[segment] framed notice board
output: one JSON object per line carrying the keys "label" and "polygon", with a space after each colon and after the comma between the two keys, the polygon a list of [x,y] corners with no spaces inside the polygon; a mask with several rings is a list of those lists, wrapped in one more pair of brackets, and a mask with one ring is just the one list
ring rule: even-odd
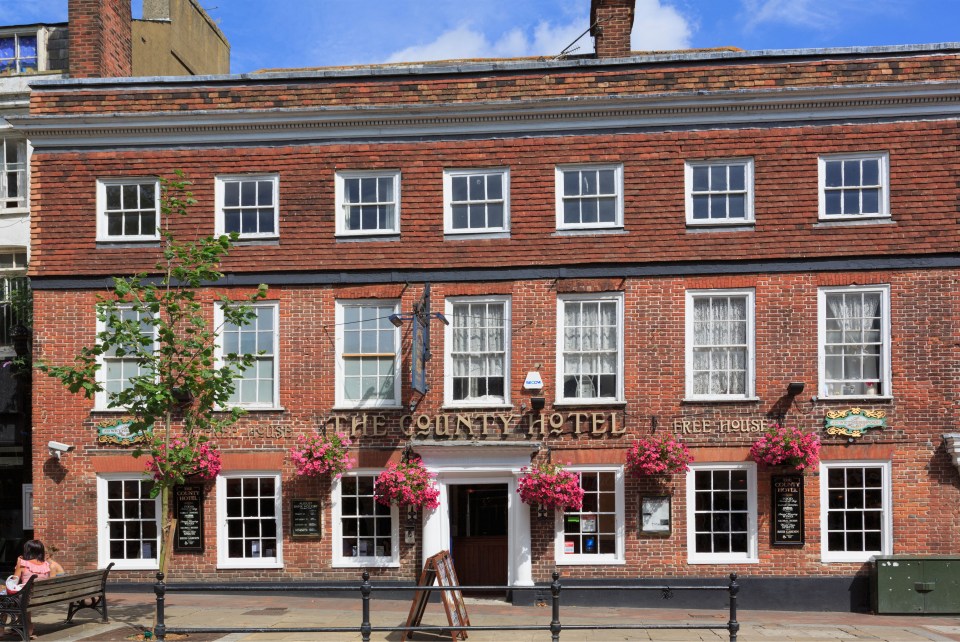
{"label": "framed notice board", "polygon": [[322,533],[322,513],[320,500],[316,498],[293,498],[291,502],[291,538],[320,538]]}
{"label": "framed notice board", "polygon": [[804,523],[804,510],[803,477],[799,475],[775,475],[771,477],[772,495],[771,545],[776,546],[802,546],[805,540]]}
{"label": "framed notice board", "polygon": [[174,514],[177,521],[174,537],[174,551],[179,552],[204,552],[204,545],[203,486],[194,484],[175,486],[173,491],[174,505]]}

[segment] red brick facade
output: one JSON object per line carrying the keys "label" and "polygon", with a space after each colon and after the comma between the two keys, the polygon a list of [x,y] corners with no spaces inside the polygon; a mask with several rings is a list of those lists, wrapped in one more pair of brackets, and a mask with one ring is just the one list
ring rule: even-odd
{"label": "red brick facade", "polygon": [[[224,267],[232,280],[216,292],[235,295],[264,280],[279,311],[279,402],[274,410],[249,412],[234,433],[220,438],[226,471],[279,470],[285,498],[330,496],[330,482],[298,479],[286,454],[298,434],[360,411],[336,409],[336,304],[360,298],[400,301],[399,311],[409,312],[430,280],[434,311],[443,311],[448,296],[510,296],[510,408],[456,409],[444,404],[446,338],[435,322],[427,373],[432,389],[418,404],[409,383],[410,325],[402,327],[402,408],[366,411],[384,417],[385,436],[359,436],[360,466],[379,469],[408,442],[403,416],[465,412],[509,415],[529,426],[533,393],[523,388],[524,373],[537,369],[545,382],[546,413],[582,414],[583,426],[615,414],[623,434],[576,432],[576,418],[563,421],[562,433],[541,439],[553,460],[582,466],[623,464],[625,451],[640,435],[675,433],[692,449],[696,463],[744,463],[756,433],[718,430],[723,421],[778,418],[822,436],[824,462],[881,462],[889,468],[890,553],[951,553],[960,534],[959,472],[944,449],[942,434],[957,431],[960,408],[960,255],[957,93],[928,117],[867,114],[848,102],[829,118],[789,114],[771,120],[650,127],[640,121],[580,130],[486,135],[464,123],[460,129],[405,139],[389,133],[352,140],[307,125],[301,140],[236,144],[198,134],[170,144],[123,141],[122,128],[141,126],[131,115],[162,112],[173,133],[186,132],[199,110],[221,110],[228,129],[230,112],[333,107],[362,118],[360,107],[461,103],[525,101],[536,111],[555,97],[620,99],[662,93],[734,90],[732,104],[784,88],[817,90],[828,103],[836,91],[890,82],[919,91],[953,77],[960,61],[955,52],[871,53],[735,59],[721,55],[605,66],[415,74],[389,67],[382,75],[277,77],[136,86],[95,82],[79,87],[44,87],[32,96],[32,115],[61,118],[64,130],[44,135],[44,118],[24,119],[38,146],[32,167],[36,351],[48,363],[63,363],[95,337],[95,301],[105,277],[150,268],[158,250],[154,245],[98,243],[96,182],[103,179],[188,174],[197,200],[189,219],[169,222],[180,238],[214,232],[216,176],[261,173],[279,176],[279,240],[235,246]],[[564,565],[565,576],[622,578],[715,577],[733,571],[755,578],[863,578],[871,563],[823,561],[820,493],[824,475],[805,474],[804,546],[771,546],[771,473],[759,466],[754,489],[756,559],[747,563],[689,563],[687,478],[624,480],[620,563]],[[97,565],[97,474],[132,471],[123,449],[95,444],[95,424],[117,415],[91,411],[91,403],[65,393],[56,382],[38,374],[34,377],[35,440],[57,439],[78,445],[62,462],[37,460],[35,475],[37,535],[66,549],[77,568]],[[889,288],[889,395],[825,399],[820,385],[819,291],[850,286]],[[690,401],[686,390],[687,292],[749,291],[753,298],[754,394],[740,400]],[[622,293],[622,399],[610,404],[557,405],[558,297],[585,293]],[[172,570],[179,579],[323,578],[355,580],[358,568],[332,568],[333,509],[325,502],[322,539],[289,538],[289,514],[283,517],[283,569],[217,569],[217,496],[211,483],[205,496],[206,553],[176,555]],[[490,238],[462,238],[445,233],[443,175],[448,168],[509,168],[510,233]],[[822,158],[864,153],[888,157],[889,218],[871,221],[829,221],[818,215]],[[686,221],[685,162],[752,158],[754,220],[742,226],[702,228]],[[353,242],[337,235],[336,174],[353,170],[400,170],[400,234]],[[556,166],[569,164],[622,166],[623,220],[616,230],[557,231]],[[850,440],[824,432],[825,412],[856,406],[886,411],[887,427]],[[533,513],[530,528],[532,578],[543,582],[555,566],[556,522]],[[639,529],[640,498],[646,495],[670,495],[673,527],[666,537],[645,535]],[[424,541],[418,526],[414,544],[400,542],[399,567],[370,569],[377,577],[412,579],[420,565]],[[117,128],[108,123],[70,140],[70,115],[114,114]],[[787,396],[788,382],[805,382],[804,393]],[[126,571],[119,577],[146,581],[149,572]],[[212,323],[214,291],[206,292]],[[86,519],[63,519],[81,509]],[[519,443],[542,441],[521,433]]]}
{"label": "red brick facade", "polygon": [[132,50],[131,3],[127,0],[70,0],[68,11],[70,17],[69,38],[69,75],[74,78],[123,77],[132,75]]}

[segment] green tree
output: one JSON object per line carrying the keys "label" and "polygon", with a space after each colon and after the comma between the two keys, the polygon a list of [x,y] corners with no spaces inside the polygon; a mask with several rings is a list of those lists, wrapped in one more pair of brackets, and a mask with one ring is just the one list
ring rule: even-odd
{"label": "green tree", "polygon": [[[256,354],[225,354],[218,364],[215,345],[224,325],[244,326],[256,316],[252,304],[266,295],[266,285],[260,285],[256,292],[237,301],[220,296],[219,303],[223,310],[223,324],[215,328],[210,324],[209,305],[198,296],[202,288],[216,283],[224,275],[218,270],[236,235],[209,236],[192,242],[178,242],[168,228],[173,219],[186,215],[189,207],[195,203],[182,172],[171,180],[161,180],[162,255],[152,274],[141,273],[128,277],[115,277],[111,294],[98,298],[97,315],[103,326],[94,345],[82,347],[71,365],[56,366],[39,362],[38,369],[59,380],[67,389],[91,399],[103,391],[111,408],[125,408],[131,417],[130,432],[142,436],[132,456],[147,456],[147,469],[155,478],[152,497],[161,496],[162,532],[160,550],[160,570],[166,573],[169,560],[168,535],[175,525],[170,498],[172,488],[192,475],[215,475],[219,467],[219,454],[211,439],[238,420],[244,410],[229,405],[237,377],[254,364]],[[119,390],[105,391],[98,373],[104,356],[119,357],[136,361],[139,371]]]}

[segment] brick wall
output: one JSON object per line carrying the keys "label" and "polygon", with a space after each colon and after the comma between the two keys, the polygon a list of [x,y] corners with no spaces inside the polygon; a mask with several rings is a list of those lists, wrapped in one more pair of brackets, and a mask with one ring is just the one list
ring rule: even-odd
{"label": "brick wall", "polygon": [[[788,411],[788,422],[812,431],[821,428],[825,410],[849,407],[849,402],[815,402],[817,374],[817,287],[882,283],[891,285],[893,400],[869,405],[887,411],[888,427],[848,444],[845,438],[824,436],[824,459],[893,459],[895,548],[897,553],[944,554],[952,552],[960,521],[960,477],[942,447],[940,435],[956,425],[960,308],[955,297],[960,281],[957,271],[913,270],[848,274],[816,273],[626,279],[613,285],[625,293],[625,433],[621,438],[566,434],[548,440],[554,461],[623,461],[623,451],[637,435],[649,434],[654,416],[661,431],[670,431],[677,417],[720,418],[735,415],[763,416],[776,410],[789,381],[806,381],[807,389]],[[420,286],[371,285],[336,288],[271,287],[268,298],[280,302],[280,401],[284,411],[250,412],[236,430],[217,439],[230,462],[254,452],[282,459],[283,495],[329,497],[328,480],[297,479],[285,451],[329,414],[334,402],[334,313],[336,299],[401,296],[404,311],[420,296]],[[95,470],[122,469],[103,460],[122,455],[123,449],[95,444],[95,424],[116,414],[91,412],[91,402],[66,394],[55,380],[36,374],[34,390],[36,443],[54,439],[78,446],[60,461],[37,457],[35,475],[37,536],[62,548],[76,569],[93,567],[96,563],[95,506]],[[755,287],[756,299],[757,402],[684,404],[684,294],[686,289]],[[626,493],[626,566],[565,568],[564,575],[625,577],[701,575],[714,569],[686,565],[686,506],[682,475],[660,482],[627,480]],[[551,411],[557,373],[555,365],[556,295],[560,291],[597,289],[588,280],[575,284],[546,280],[466,284],[433,283],[434,309],[442,309],[444,297],[509,293],[512,298],[512,413],[522,414],[522,375],[537,362],[546,385],[547,412]],[[806,475],[806,544],[801,550],[770,548],[769,470],[758,472],[759,564],[729,569],[757,576],[844,575],[866,571],[864,565],[820,563],[818,476]],[[63,363],[82,346],[93,342],[95,292],[36,292],[37,356],[50,363]],[[356,569],[331,570],[330,506],[326,505],[322,540],[284,540],[284,571],[217,571],[223,579],[284,576],[356,579]],[[699,461],[746,461],[751,436],[735,434],[684,435]],[[638,536],[638,503],[643,493],[672,494],[674,531],[668,539]],[[210,483],[206,501],[206,556],[182,554],[173,559],[177,578],[205,578],[215,571],[215,494]],[[535,577],[544,581],[553,569],[553,514],[547,519],[532,518]],[[417,413],[442,413],[443,332],[433,334],[433,357],[428,370],[433,389],[418,407]],[[407,411],[386,411],[388,436],[359,438],[359,447],[400,447],[404,441],[398,418]],[[402,567],[379,571],[385,577],[413,578],[420,562],[416,547],[401,543]],[[89,511],[90,520],[63,520],[78,505]],[[404,371],[409,367],[409,330],[404,328]],[[239,292],[225,289],[204,293],[212,311],[214,294]],[[119,578],[147,579],[148,573],[124,572]],[[403,401],[411,399],[407,376],[403,377]],[[592,412],[617,408],[588,408]]]}
{"label": "brick wall", "polygon": [[69,24],[69,73],[72,78],[124,77],[132,75],[131,0],[70,0],[68,4]]}
{"label": "brick wall", "polygon": [[[611,257],[628,257],[633,264],[724,260],[731,257],[754,260],[939,254],[959,242],[955,149],[960,142],[960,130],[955,121],[807,127],[432,142],[197,149],[46,153],[32,165],[33,276],[114,274],[119,271],[151,268],[156,254],[155,247],[96,247],[96,179],[156,175],[171,176],[177,168],[188,173],[198,202],[188,219],[169,222],[179,235],[208,234],[214,231],[214,177],[219,174],[266,172],[280,174],[279,243],[237,248],[226,263],[235,272],[357,270],[380,267],[387,257],[391,269],[484,268],[611,263]],[[822,153],[889,152],[892,225],[818,226],[818,158]],[[745,231],[689,229],[685,222],[684,161],[749,157],[754,160],[756,225]],[[624,234],[578,236],[557,234],[554,183],[557,163],[622,163],[625,198]],[[444,239],[442,177],[445,168],[492,167],[510,168],[511,231],[508,239]],[[400,239],[348,243],[335,239],[334,185],[336,171],[353,169],[399,169],[402,175]]]}
{"label": "brick wall", "polygon": [[592,0],[590,20],[591,24],[591,33],[595,41],[595,54],[599,58],[628,56],[631,50],[631,36],[634,20],[636,0]]}

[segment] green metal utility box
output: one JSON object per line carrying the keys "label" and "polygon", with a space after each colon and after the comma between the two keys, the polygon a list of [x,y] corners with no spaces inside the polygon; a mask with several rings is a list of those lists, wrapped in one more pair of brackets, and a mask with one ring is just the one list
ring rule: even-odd
{"label": "green metal utility box", "polygon": [[876,558],[872,573],[872,605],[874,612],[881,614],[960,614],[960,556],[881,556]]}

